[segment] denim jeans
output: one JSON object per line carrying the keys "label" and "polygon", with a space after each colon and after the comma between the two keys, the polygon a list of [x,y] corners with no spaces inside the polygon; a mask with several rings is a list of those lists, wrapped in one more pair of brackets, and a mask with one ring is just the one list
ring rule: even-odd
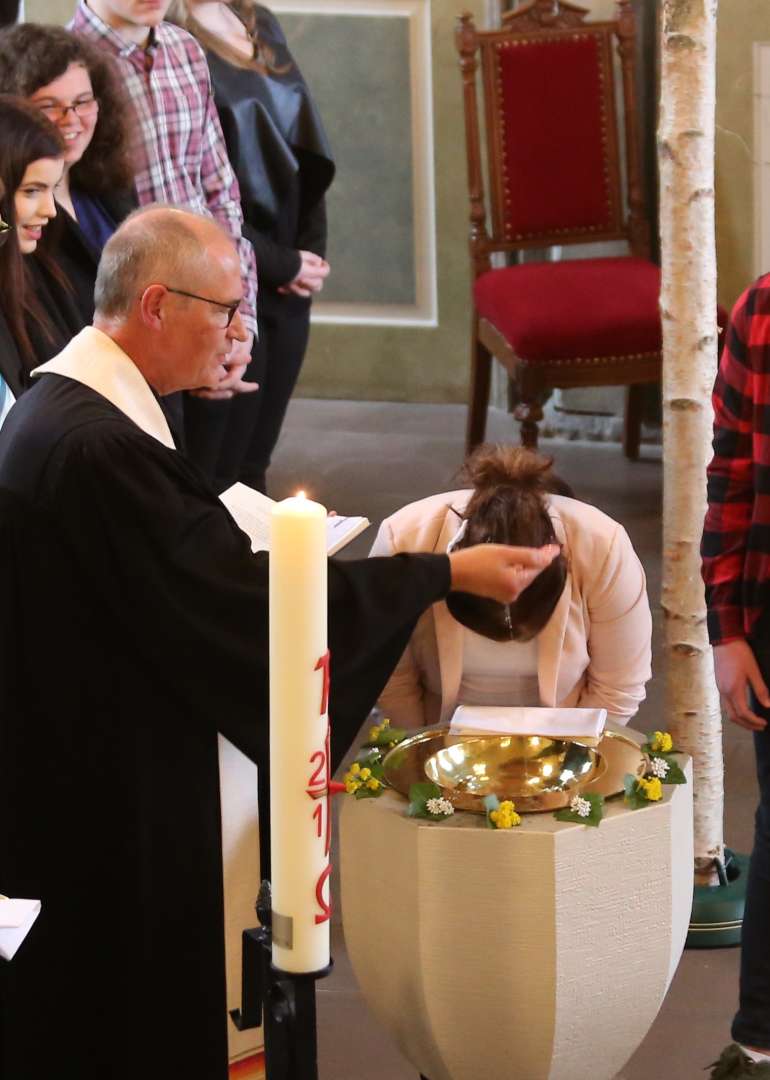
{"label": "denim jeans", "polygon": [[[755,836],[747,885],[746,905],[742,934],[739,1008],[732,1025],[732,1036],[738,1043],[770,1050],[770,722],[767,729],[754,735],[760,800],[755,819]],[[765,680],[770,685],[770,635],[763,627],[763,633],[752,643]],[[770,720],[770,711],[753,702],[753,709]]]}

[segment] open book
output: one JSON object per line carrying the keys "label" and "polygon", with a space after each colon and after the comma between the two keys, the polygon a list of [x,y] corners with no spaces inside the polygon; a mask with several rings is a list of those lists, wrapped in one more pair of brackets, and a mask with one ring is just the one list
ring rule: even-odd
{"label": "open book", "polygon": [[0,894],[0,957],[6,960],[11,960],[26,936],[41,910],[41,901],[29,899],[12,899]]}
{"label": "open book", "polygon": [[[253,551],[269,551],[270,527],[270,513],[275,500],[241,483],[236,483],[221,494],[220,498],[238,525],[250,538]],[[352,517],[332,516],[327,519],[327,554],[333,555],[360,534],[370,523],[366,517]]]}

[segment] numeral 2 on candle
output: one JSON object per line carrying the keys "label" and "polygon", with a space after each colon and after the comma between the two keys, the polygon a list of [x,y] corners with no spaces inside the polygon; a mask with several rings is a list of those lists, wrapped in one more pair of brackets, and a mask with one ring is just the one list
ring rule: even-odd
{"label": "numeral 2 on candle", "polygon": [[[312,771],[308,782],[307,793],[314,799],[319,800],[313,810],[312,817],[315,823],[316,835],[319,839],[324,838],[324,853],[328,860],[330,849],[331,826],[329,799],[330,749],[330,727],[327,721],[326,735],[323,748],[313,752],[309,761]],[[330,873],[330,865],[328,861],[316,882],[315,895],[319,910],[314,919],[316,925],[327,921],[330,917],[331,911],[329,901],[322,895]],[[322,717],[327,714],[329,695],[329,666],[330,654],[328,650],[317,662],[314,670],[323,670],[322,693],[319,713]]]}

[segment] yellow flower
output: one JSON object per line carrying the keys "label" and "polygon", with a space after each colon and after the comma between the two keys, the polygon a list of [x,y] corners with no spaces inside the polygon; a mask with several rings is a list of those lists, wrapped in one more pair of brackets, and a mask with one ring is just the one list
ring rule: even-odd
{"label": "yellow flower", "polygon": [[360,779],[365,782],[371,777],[371,770],[367,767],[363,767],[365,768],[360,769],[359,776]]}
{"label": "yellow flower", "polygon": [[515,804],[509,800],[502,801],[498,808],[490,813],[490,819],[498,829],[507,829],[521,824],[521,818],[515,811]]}
{"label": "yellow flower", "polygon": [[370,774],[370,770],[362,770],[358,763],[353,763],[344,778],[345,788],[347,793],[352,794],[356,792],[362,785],[362,781],[366,779],[363,775],[364,771]]}
{"label": "yellow flower", "polygon": [[668,732],[654,731],[651,745],[653,750],[665,753],[670,752],[673,748],[673,741],[671,736]]}
{"label": "yellow flower", "polygon": [[381,723],[370,728],[369,735],[369,741],[372,742],[376,741],[382,733],[384,731],[390,726],[390,719],[384,719]]}
{"label": "yellow flower", "polygon": [[376,791],[380,786],[380,782],[376,777],[372,777],[366,781],[366,787],[371,790]]}
{"label": "yellow flower", "polygon": [[649,779],[642,778],[638,782],[640,788],[648,801],[659,801],[662,797],[662,785],[660,779],[654,777]]}

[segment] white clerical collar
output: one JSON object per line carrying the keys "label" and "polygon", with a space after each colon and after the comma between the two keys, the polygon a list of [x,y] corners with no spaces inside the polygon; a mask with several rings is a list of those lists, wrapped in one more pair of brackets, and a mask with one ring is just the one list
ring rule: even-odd
{"label": "white clerical collar", "polygon": [[109,336],[91,325],[81,330],[57,356],[32,371],[33,376],[51,373],[69,378],[91,388],[109,401],[129,418],[143,431],[171,449],[175,449],[174,441],[164,414],[155,396],[140,371],[130,358]]}

